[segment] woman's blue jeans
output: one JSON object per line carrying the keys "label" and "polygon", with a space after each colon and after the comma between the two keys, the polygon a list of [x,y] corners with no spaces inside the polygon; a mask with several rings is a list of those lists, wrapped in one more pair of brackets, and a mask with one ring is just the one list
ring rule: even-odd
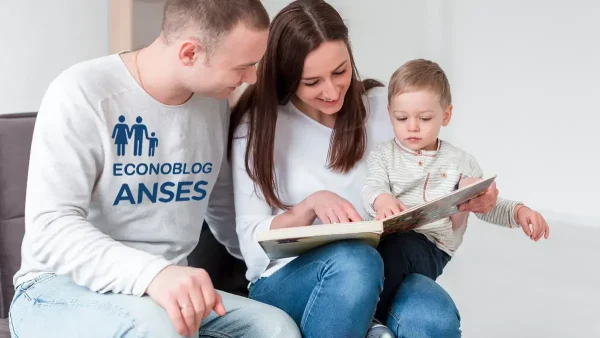
{"label": "woman's blue jeans", "polygon": [[259,280],[250,287],[250,298],[281,308],[290,316],[300,328],[303,337],[331,337],[364,338],[372,320],[383,284],[383,262],[378,252],[368,244],[358,241],[342,241],[326,245],[310,251],[298,257],[270,276]]}

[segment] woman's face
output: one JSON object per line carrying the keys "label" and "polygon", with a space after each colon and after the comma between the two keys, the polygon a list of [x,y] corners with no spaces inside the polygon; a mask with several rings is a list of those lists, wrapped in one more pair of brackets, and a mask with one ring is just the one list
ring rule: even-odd
{"label": "woman's face", "polygon": [[316,49],[307,55],[304,64],[302,78],[296,93],[297,98],[302,102],[304,108],[314,109],[328,115],[332,115],[338,112],[342,108],[347,90],[350,85],[352,77],[352,66],[347,46],[343,41],[330,41],[322,44]]}

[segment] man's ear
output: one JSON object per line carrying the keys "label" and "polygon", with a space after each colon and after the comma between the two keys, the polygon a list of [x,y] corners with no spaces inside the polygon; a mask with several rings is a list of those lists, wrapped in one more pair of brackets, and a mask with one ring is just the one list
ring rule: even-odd
{"label": "man's ear", "polygon": [[204,53],[203,47],[199,41],[188,40],[181,44],[179,53],[179,57],[182,62],[185,66],[192,66],[196,62],[202,58]]}
{"label": "man's ear", "polygon": [[447,126],[450,122],[452,115],[453,106],[451,103],[447,108],[444,113],[443,124],[442,124],[443,126]]}

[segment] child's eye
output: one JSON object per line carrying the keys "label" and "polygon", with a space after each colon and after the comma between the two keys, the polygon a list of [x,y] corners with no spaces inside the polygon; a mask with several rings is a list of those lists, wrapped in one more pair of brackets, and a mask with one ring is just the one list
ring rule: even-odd
{"label": "child's eye", "polygon": [[424,121],[429,121],[433,118],[429,117],[422,117],[421,119]]}
{"label": "child's eye", "polygon": [[401,121],[405,121],[408,119],[405,117],[397,117],[396,120]]}

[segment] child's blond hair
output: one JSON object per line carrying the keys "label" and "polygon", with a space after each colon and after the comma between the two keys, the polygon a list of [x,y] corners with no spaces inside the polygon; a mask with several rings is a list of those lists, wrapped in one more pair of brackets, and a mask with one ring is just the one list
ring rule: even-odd
{"label": "child's blond hair", "polygon": [[445,73],[437,63],[423,59],[418,59],[407,62],[395,71],[391,77],[388,88],[388,101],[390,102],[396,96],[408,92],[419,90],[430,90],[438,95],[441,106],[445,109],[452,103],[450,85]]}

